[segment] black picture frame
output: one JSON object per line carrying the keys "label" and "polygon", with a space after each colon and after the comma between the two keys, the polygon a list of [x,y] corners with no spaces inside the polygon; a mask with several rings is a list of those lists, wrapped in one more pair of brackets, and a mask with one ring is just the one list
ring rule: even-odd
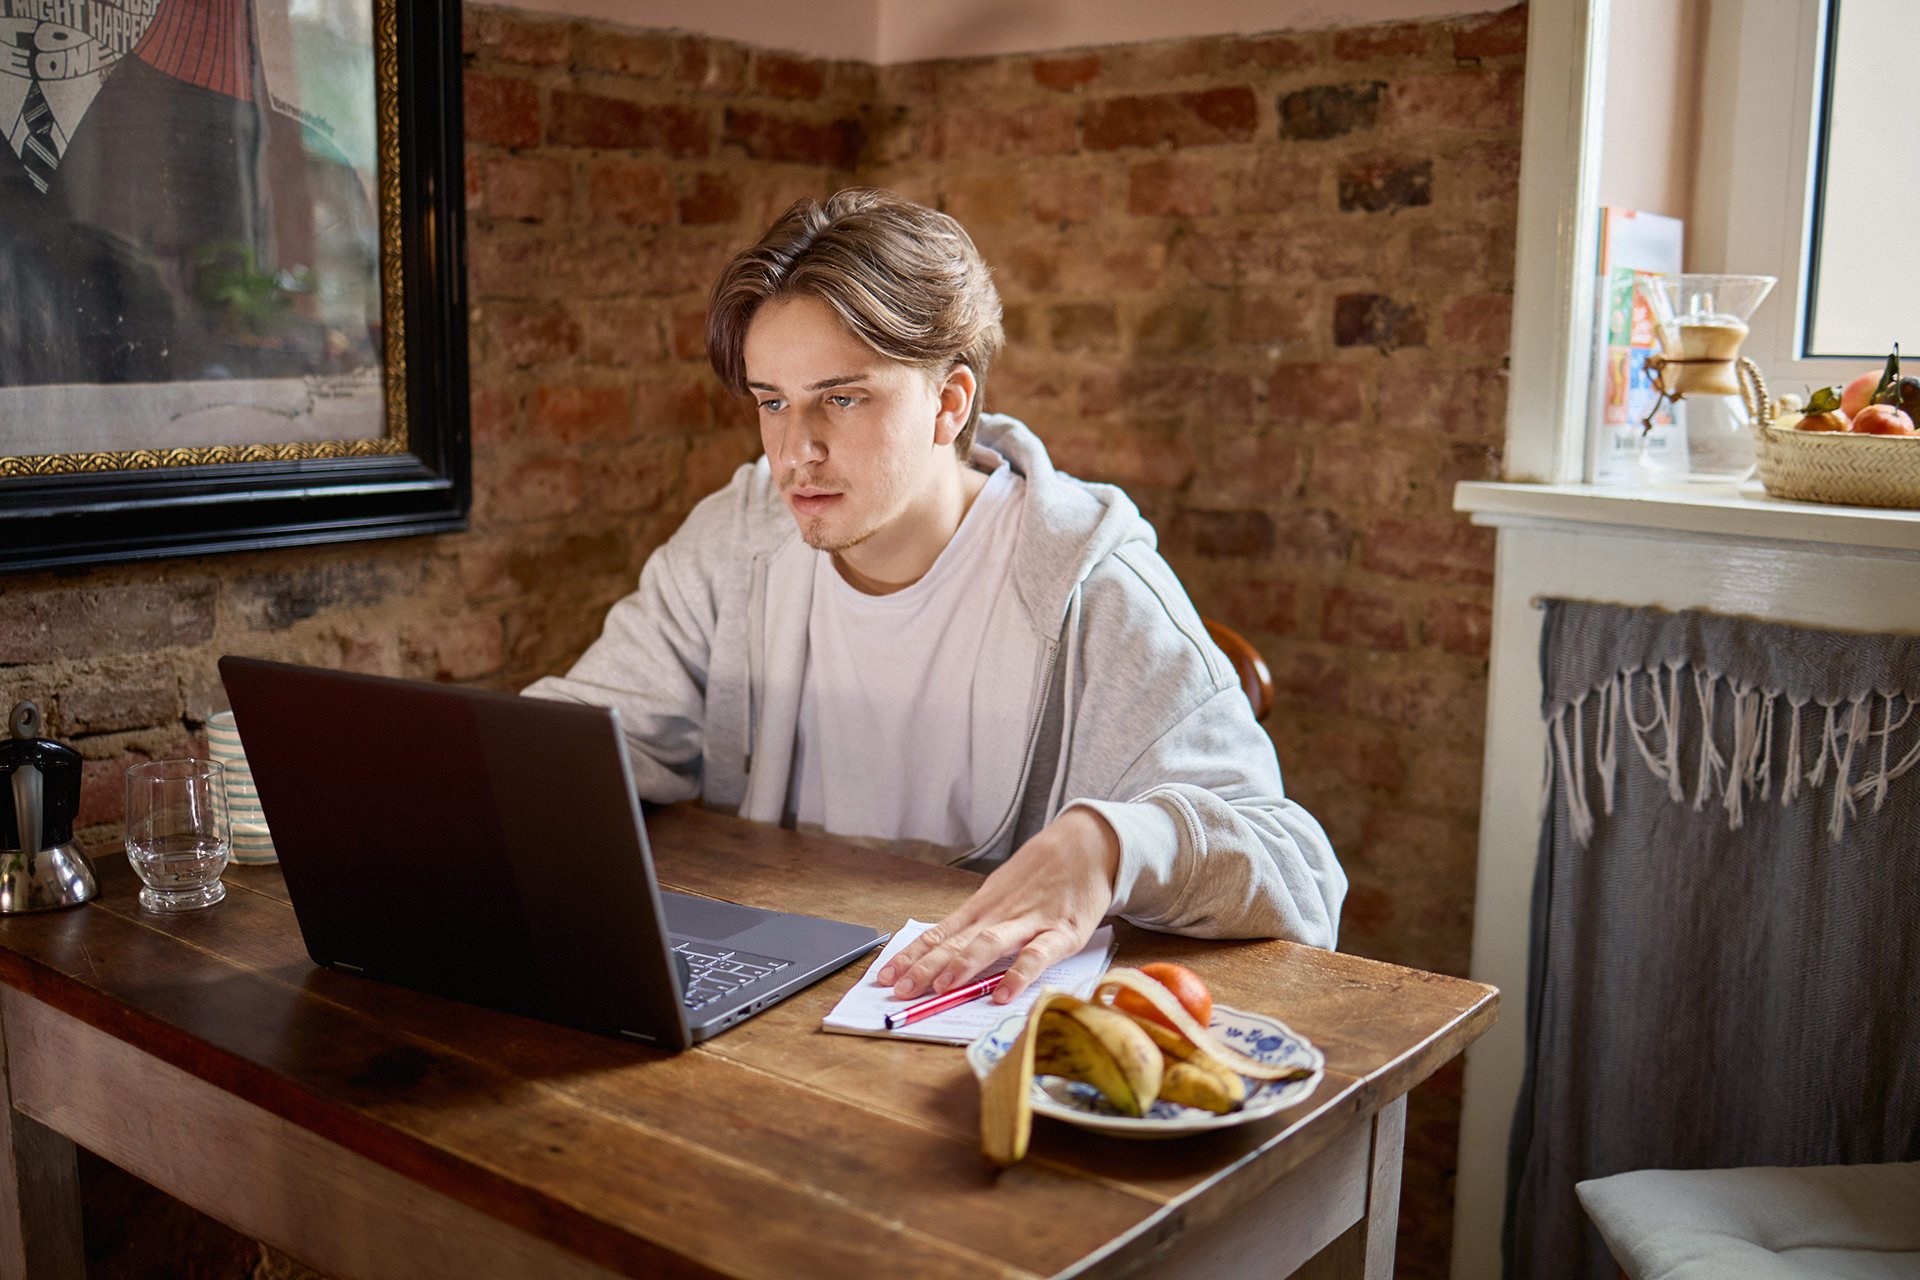
{"label": "black picture frame", "polygon": [[471,503],[465,256],[460,0],[372,0],[377,59],[380,177],[385,439],[324,445],[276,444],[84,455],[0,456],[0,573],[464,530]]}

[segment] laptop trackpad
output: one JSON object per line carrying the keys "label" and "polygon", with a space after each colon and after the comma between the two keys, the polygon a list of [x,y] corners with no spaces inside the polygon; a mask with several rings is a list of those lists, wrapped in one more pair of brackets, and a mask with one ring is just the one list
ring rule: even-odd
{"label": "laptop trackpad", "polygon": [[715,941],[722,941],[764,922],[771,913],[756,909],[706,898],[663,891],[662,896],[669,931],[678,936]]}

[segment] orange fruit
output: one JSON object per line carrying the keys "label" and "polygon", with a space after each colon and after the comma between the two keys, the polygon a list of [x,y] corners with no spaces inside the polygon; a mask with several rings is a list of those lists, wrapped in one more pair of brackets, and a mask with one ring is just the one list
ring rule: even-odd
{"label": "orange fruit", "polygon": [[[1202,1028],[1208,1026],[1213,1006],[1211,993],[1200,977],[1185,966],[1170,962],[1154,962],[1139,966],[1139,971],[1163,985]],[[1115,997],[1114,1006],[1122,1011],[1173,1029],[1170,1023],[1143,998],[1134,992],[1122,988]]]}
{"label": "orange fruit", "polygon": [[1903,411],[1889,404],[1870,404],[1852,419],[1850,429],[1853,433],[1904,436],[1916,435],[1914,420]]}

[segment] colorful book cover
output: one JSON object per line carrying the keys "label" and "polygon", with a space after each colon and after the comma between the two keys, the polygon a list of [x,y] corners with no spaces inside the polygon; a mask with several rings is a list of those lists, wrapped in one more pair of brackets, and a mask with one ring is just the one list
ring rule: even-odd
{"label": "colorful book cover", "polygon": [[[1683,223],[1678,218],[1609,206],[1601,209],[1597,342],[1588,437],[1587,480],[1595,485],[1629,485],[1639,480],[1638,461],[1643,450],[1657,459],[1685,449],[1684,427],[1667,404],[1652,413],[1659,400],[1646,360],[1660,349],[1652,314],[1636,282],[1647,275],[1678,274],[1682,268]],[[1654,416],[1651,430],[1644,425],[1650,413]]]}

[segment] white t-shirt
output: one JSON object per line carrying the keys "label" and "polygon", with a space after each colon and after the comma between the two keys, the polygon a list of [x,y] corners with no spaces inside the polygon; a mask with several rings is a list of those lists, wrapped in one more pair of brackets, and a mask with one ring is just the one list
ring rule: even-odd
{"label": "white t-shirt", "polygon": [[844,836],[884,838],[900,851],[941,858],[965,851],[991,836],[1003,814],[1007,797],[975,794],[973,759],[1023,750],[1029,673],[981,673],[976,670],[983,639],[994,626],[1012,623],[995,615],[1016,606],[1007,590],[1025,496],[1025,481],[1004,464],[991,475],[949,543],[926,574],[906,589],[884,595],[868,595],[847,584],[824,551],[816,553],[808,645],[788,809],[797,825]]}

